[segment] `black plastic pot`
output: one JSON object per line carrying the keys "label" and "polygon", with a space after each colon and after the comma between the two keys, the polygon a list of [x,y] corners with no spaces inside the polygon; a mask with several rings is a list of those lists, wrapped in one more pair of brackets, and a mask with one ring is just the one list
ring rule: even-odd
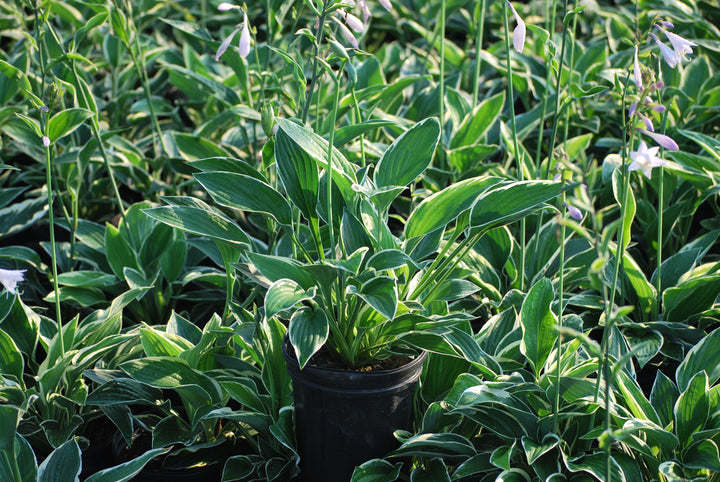
{"label": "black plastic pot", "polygon": [[317,367],[307,365],[301,371],[286,337],[283,347],[287,368],[292,378],[297,442],[300,458],[300,479],[306,482],[341,482],[350,480],[354,467],[370,459],[381,457],[398,447],[399,443],[393,436],[393,432],[398,429],[407,430],[411,428],[413,417],[413,394],[422,369],[425,353],[403,366],[394,370],[358,372]]}

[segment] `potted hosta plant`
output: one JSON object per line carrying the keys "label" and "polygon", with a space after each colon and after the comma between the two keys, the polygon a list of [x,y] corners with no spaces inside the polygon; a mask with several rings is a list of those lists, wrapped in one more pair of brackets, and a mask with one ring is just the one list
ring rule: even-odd
{"label": "potted hosta plant", "polygon": [[[212,237],[240,252],[239,270],[264,290],[264,317],[287,321],[288,333],[283,348],[294,389],[296,429],[302,475],[310,480],[347,480],[356,464],[394,448],[393,430],[409,428],[412,418],[412,392],[422,367],[423,350],[468,358],[482,370],[493,370],[493,364],[470,336],[468,314],[449,310],[449,302],[469,295],[480,289],[462,260],[486,231],[536,211],[564,189],[561,182],[541,181],[514,182],[495,177],[479,177],[462,180],[423,198],[412,197],[399,202],[429,166],[440,137],[440,124],[432,117],[414,125],[395,140],[373,167],[357,167],[324,139],[292,121],[280,119],[274,139],[265,146],[264,158],[274,160],[274,168],[262,173],[244,163],[228,159],[208,159],[193,164],[202,170],[194,176],[219,205],[244,212],[252,230],[199,200],[170,198],[171,205],[145,211],[152,217],[195,233]],[[253,238],[258,226],[266,228],[266,239]],[[390,213],[393,205],[410,205],[408,210]]]}

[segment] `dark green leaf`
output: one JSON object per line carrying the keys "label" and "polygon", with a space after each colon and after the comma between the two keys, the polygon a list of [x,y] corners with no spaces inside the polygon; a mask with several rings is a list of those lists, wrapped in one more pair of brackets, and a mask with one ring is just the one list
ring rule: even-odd
{"label": "dark green leaf", "polygon": [[288,332],[291,343],[294,349],[301,369],[303,368],[312,356],[315,353],[323,346],[327,339],[329,334],[329,321],[323,309],[314,310],[309,307],[303,307],[292,316]]}
{"label": "dark green leaf", "polygon": [[437,118],[431,117],[418,123],[400,136],[389,146],[376,166],[374,179],[377,187],[396,186],[406,186],[423,173],[430,163],[440,137],[440,126]]}
{"label": "dark green leaf", "polygon": [[543,278],[530,289],[522,305],[520,318],[523,336],[520,348],[534,369],[536,374],[539,375],[556,341],[558,335],[555,331],[556,318],[551,309],[551,305],[554,298],[552,283],[549,279]]}

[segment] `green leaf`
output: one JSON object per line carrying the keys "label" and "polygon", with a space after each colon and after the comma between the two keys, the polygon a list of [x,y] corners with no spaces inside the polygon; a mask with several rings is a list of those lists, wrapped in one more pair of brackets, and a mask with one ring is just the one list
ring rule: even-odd
{"label": "green leaf", "polygon": [[382,315],[388,319],[393,319],[397,310],[398,298],[397,288],[395,279],[387,276],[376,276],[363,284],[359,290],[353,285],[348,286],[348,292],[356,295],[365,301]]}
{"label": "green leaf", "polygon": [[299,262],[290,258],[278,256],[265,255],[257,253],[248,253],[247,255],[250,262],[255,266],[262,276],[266,278],[272,283],[284,278],[294,281],[304,289],[308,290],[316,284],[316,279],[305,270],[303,265]]}
{"label": "green leaf", "polygon": [[53,451],[38,468],[38,482],[75,482],[79,477],[81,470],[81,451],[75,438],[72,438]]}
{"label": "green leaf", "polygon": [[187,232],[201,236],[205,236],[235,244],[250,244],[250,239],[233,220],[217,212],[190,206],[164,206],[156,208],[146,209],[142,211],[154,219]]}
{"label": "green leaf", "polygon": [[193,346],[179,336],[163,333],[151,327],[142,327],[140,330],[140,337],[143,350],[147,356],[161,356],[178,357],[185,349],[189,349]]}
{"label": "green leaf", "polygon": [[195,161],[206,158],[227,156],[228,152],[216,144],[209,140],[198,135],[172,132],[172,140],[180,156],[187,161]]}
{"label": "green leaf", "polygon": [[678,286],[666,289],[663,293],[663,306],[666,321],[674,322],[687,323],[688,319],[711,307],[720,293],[720,275],[712,275],[691,279],[681,282]]}
{"label": "green leaf", "polygon": [[124,463],[98,472],[85,479],[85,482],[127,482],[137,475],[149,461],[158,456],[166,453],[171,450],[171,446],[166,448],[159,448],[150,450],[144,453],[140,456],[134,459]]}
{"label": "green leaf", "polygon": [[394,125],[394,121],[387,120],[372,119],[365,121],[338,128],[334,135],[334,146],[337,148],[341,147],[359,136],[381,127]]}
{"label": "green leaf", "polygon": [[498,187],[488,190],[479,196],[472,208],[470,216],[470,227],[478,229],[487,230],[516,221],[542,208],[543,204],[555,198],[562,192],[571,188],[573,186],[558,182],[542,180],[540,181],[518,181],[504,184]]}
{"label": "green leaf", "polygon": [[710,385],[714,385],[717,380],[720,379],[720,328],[717,328],[704,338],[688,352],[684,359],[678,367],[676,371],[676,378],[678,389],[682,392],[688,388],[691,380],[697,373],[705,372],[708,378]]}
{"label": "green leaf", "polygon": [[659,417],[663,426],[667,426],[674,418],[673,412],[676,401],[679,396],[679,392],[673,381],[668,378],[661,370],[657,370],[655,379],[650,396],[650,401]]}
{"label": "green leaf", "polygon": [[[599,480],[605,481],[606,459],[605,454],[601,453],[597,453],[590,455],[585,455],[565,461],[566,465],[571,472],[585,472],[591,474]],[[610,460],[611,474],[611,478],[609,482],[625,482],[626,479],[620,466],[616,460],[611,456]]]}
{"label": "green leaf", "polygon": [[308,220],[317,218],[316,208],[318,201],[319,177],[316,161],[304,150],[281,128],[275,135],[275,158],[278,174],[289,198]]}
{"label": "green leaf", "polygon": [[466,437],[456,433],[430,433],[416,435],[404,442],[400,447],[390,454],[391,457],[404,457],[408,456],[419,457],[436,457],[440,456],[450,460],[459,458],[463,459],[476,455],[476,449]]}
{"label": "green leaf", "polygon": [[150,404],[154,404],[158,401],[163,399],[162,391],[158,389],[139,382],[131,378],[119,377],[101,385],[90,393],[85,401],[89,405],[107,406],[136,404],[144,402]]}
{"label": "green leaf", "polygon": [[48,122],[48,136],[52,142],[54,142],[71,133],[83,124],[84,121],[93,115],[93,112],[85,109],[77,108],[71,108],[59,112],[51,117]]}
{"label": "green leaf", "polygon": [[684,465],[692,469],[707,469],[714,473],[720,473],[720,453],[717,445],[712,439],[704,439],[690,445],[683,453],[682,460]]}
{"label": "green leaf", "polygon": [[[279,131],[283,131],[292,140],[291,144],[305,152],[308,156],[322,168],[328,171],[328,163],[327,159],[328,149],[328,141],[319,136],[312,131],[293,122],[282,118],[276,118],[279,127]],[[337,148],[333,147],[332,156],[333,184],[336,184],[346,200],[351,200],[355,198],[355,194],[352,187],[357,181],[355,173],[356,166],[348,161]],[[276,148],[276,158],[277,156],[277,146]]]}
{"label": "green leaf", "polygon": [[329,321],[325,312],[321,309],[314,310],[309,307],[303,307],[292,315],[288,331],[290,342],[293,347],[301,369],[304,367],[309,360],[325,343],[329,334]]}
{"label": "green leaf", "polygon": [[457,182],[425,199],[412,211],[405,225],[405,235],[406,239],[427,234],[447,225],[465,211],[471,208],[479,196],[489,188],[501,182],[500,178],[477,177]]}
{"label": "green leaf", "polygon": [[15,453],[15,448],[16,430],[22,415],[20,408],[6,404],[2,404],[0,407],[0,453],[4,452],[9,453]]}
{"label": "green leaf", "polygon": [[558,335],[555,331],[556,318],[551,309],[551,305],[554,298],[552,283],[549,279],[543,278],[533,285],[529,291],[521,307],[520,320],[522,330],[521,351],[528,360],[535,371],[536,377],[539,375],[554,345]]}
{"label": "green leaf", "polygon": [[199,181],[217,203],[221,205],[237,209],[268,214],[281,224],[288,226],[292,224],[292,210],[286,199],[277,191],[269,185],[255,178],[246,175],[227,172],[206,172],[195,174],[195,178]]}
{"label": "green leaf", "polygon": [[467,297],[480,290],[480,288],[474,283],[470,281],[462,279],[447,279],[434,288],[428,297],[423,298],[422,302],[426,304],[432,301],[455,301]]}
{"label": "green leaf", "polygon": [[376,166],[374,177],[375,183],[378,188],[390,186],[406,186],[423,173],[431,161],[440,137],[440,124],[436,118],[430,117],[416,124],[400,136],[389,146]]}
{"label": "green leaf", "polygon": [[168,357],[147,357],[142,359],[132,360],[121,364],[120,368],[133,378],[138,381],[157,388],[168,389],[188,388],[208,403],[217,404],[222,402],[222,393],[217,381],[193,369],[185,362],[179,359]]}
{"label": "green leaf", "polygon": [[704,371],[700,371],[690,380],[686,389],[680,395],[674,407],[675,424],[675,428],[681,447],[686,447],[690,442],[693,433],[703,429],[708,418],[710,411],[707,392],[709,388],[707,375]]}
{"label": "green leaf", "polygon": [[521,442],[529,465],[534,464],[538,459],[559,445],[560,439],[555,434],[548,434],[542,443],[538,444],[528,437],[522,437]]}
{"label": "green leaf", "polygon": [[439,458],[433,458],[427,463],[417,467],[411,472],[410,481],[413,482],[451,482],[450,476],[443,460]]}
{"label": "green leaf", "polygon": [[291,308],[301,301],[309,300],[314,298],[316,290],[314,287],[309,290],[305,290],[292,280],[286,279],[280,279],[273,283],[268,290],[265,297],[265,316],[270,318],[280,312]]}
{"label": "green leaf", "polygon": [[483,137],[499,117],[499,115],[505,103],[505,91],[484,100],[474,108],[472,112],[465,117],[457,132],[451,140],[450,145],[451,149],[477,144]]}
{"label": "green leaf", "polygon": [[23,384],[24,360],[22,354],[13,340],[5,331],[0,330],[0,374],[14,376],[17,382]]}
{"label": "green leaf", "polygon": [[399,476],[402,463],[393,464],[383,459],[372,459],[356,467],[352,475],[351,482],[394,482]]}

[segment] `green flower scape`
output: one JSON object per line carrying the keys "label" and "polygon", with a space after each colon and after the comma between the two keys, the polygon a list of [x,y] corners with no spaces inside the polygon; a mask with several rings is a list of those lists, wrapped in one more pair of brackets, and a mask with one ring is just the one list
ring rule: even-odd
{"label": "green flower scape", "polygon": [[[282,347],[305,369],[322,360],[344,370],[366,370],[375,363],[427,355],[416,393],[414,428],[396,431],[397,449],[356,467],[351,481],[720,481],[720,130],[720,9],[710,0],[609,0],[524,2],[501,0],[267,0],[250,2],[119,0],[7,0],[0,10],[0,482],[129,481],[147,467],[217,467],[222,481],[288,481],[301,474],[295,435],[293,396]],[[120,459],[103,462],[93,453],[109,441],[132,449]]]}

